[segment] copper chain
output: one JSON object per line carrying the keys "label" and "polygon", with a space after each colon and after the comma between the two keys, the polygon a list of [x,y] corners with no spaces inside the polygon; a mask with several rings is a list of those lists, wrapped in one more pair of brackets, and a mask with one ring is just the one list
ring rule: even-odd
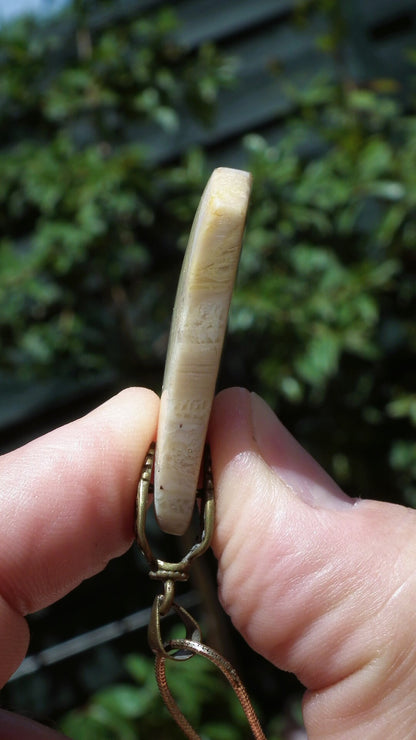
{"label": "copper chain", "polygon": [[[207,659],[212,663],[224,674],[239,700],[249,724],[255,740],[266,740],[246,690],[233,666],[221,655],[201,642],[201,634],[198,624],[186,610],[174,601],[175,582],[188,580],[190,567],[193,560],[207,550],[211,541],[214,524],[214,494],[209,456],[207,451],[205,458],[204,483],[201,498],[201,530],[199,540],[180,562],[172,563],[160,560],[154,556],[147,540],[145,523],[149,497],[154,456],[154,445],[152,445],[146,458],[138,488],[136,532],[137,541],[150,566],[150,578],[164,582],[164,593],[155,597],[148,629],[149,644],[155,655],[155,668],[156,678],[162,698],[173,718],[189,740],[201,740],[179,708],[168,686],[165,667],[166,660],[184,661],[198,655]],[[161,619],[174,609],[186,629],[186,638],[163,642],[160,625]]]}
{"label": "copper chain", "polygon": [[[183,639],[171,640],[165,645],[165,649],[186,650],[194,655],[198,655],[208,659],[224,674],[238,698],[248,722],[255,740],[267,740],[263,732],[244,685],[233,667],[224,657],[208,646],[191,640]],[[165,667],[166,659],[165,654],[156,654],[155,667],[156,678],[160,692],[164,702],[175,721],[189,740],[201,740],[200,736],[197,734],[179,708],[168,687]]]}

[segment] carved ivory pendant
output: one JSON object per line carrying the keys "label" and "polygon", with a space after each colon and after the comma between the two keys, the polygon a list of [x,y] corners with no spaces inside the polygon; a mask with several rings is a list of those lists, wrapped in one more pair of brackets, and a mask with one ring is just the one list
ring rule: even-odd
{"label": "carved ivory pendant", "polygon": [[238,264],[251,185],[251,175],[247,172],[226,168],[217,168],[213,173],[203,193],[193,224],[181,272],[173,313],[161,400],[155,462],[154,497],[155,512],[160,527],[166,532],[178,535],[183,534],[189,525],[194,505],[200,469],[226,327],[230,302]]}

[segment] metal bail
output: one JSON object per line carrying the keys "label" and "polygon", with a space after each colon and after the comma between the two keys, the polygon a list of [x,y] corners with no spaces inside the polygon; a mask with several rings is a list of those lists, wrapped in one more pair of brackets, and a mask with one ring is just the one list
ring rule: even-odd
{"label": "metal bail", "polygon": [[200,533],[197,541],[180,562],[174,563],[162,560],[154,556],[148,541],[146,533],[146,518],[149,500],[149,495],[152,491],[151,482],[155,450],[156,445],[152,444],[145,459],[141,476],[138,487],[136,513],[136,538],[139,546],[150,566],[150,577],[157,580],[187,581],[190,569],[193,560],[201,555],[209,548],[214,530],[215,512],[214,490],[209,450],[208,446],[205,447],[204,458],[203,483],[202,489],[196,492],[200,501]]}
{"label": "metal bail", "polygon": [[[163,641],[161,633],[161,617],[166,616],[166,612],[162,612],[164,599],[164,595],[157,595],[154,600],[148,630],[148,639],[151,650],[157,655],[172,660],[186,660],[192,657],[194,653],[190,651],[181,648],[172,653],[167,651],[166,648],[169,643]],[[178,603],[173,602],[169,611],[175,611],[180,618],[186,630],[186,639],[194,643],[200,643],[202,638],[201,632],[198,624],[194,618],[182,607]]]}

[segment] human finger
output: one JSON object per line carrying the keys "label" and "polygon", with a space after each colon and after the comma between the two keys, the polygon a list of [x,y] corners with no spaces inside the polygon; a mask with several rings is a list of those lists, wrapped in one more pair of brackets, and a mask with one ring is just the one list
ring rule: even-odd
{"label": "human finger", "polygon": [[131,388],[123,392],[83,418],[42,437],[0,458],[0,508],[2,520],[2,534],[0,546],[0,652],[2,656],[0,667],[0,685],[5,682],[21,661],[27,649],[28,633],[24,615],[40,609],[63,596],[83,580],[102,570],[110,559],[123,553],[130,545],[133,537],[135,492],[143,460],[151,440],[155,438],[158,412],[158,397],[147,389]]}
{"label": "human finger", "polygon": [[219,559],[220,595],[226,610],[252,647],[278,666],[296,674],[308,689],[303,706],[308,738],[408,737],[408,727],[414,727],[416,682],[412,611],[416,596],[414,568],[416,549],[416,514],[411,510],[379,502],[349,499],[298,444],[261,399],[239,388],[221,393],[215,403],[210,430],[210,437],[217,504],[217,518],[214,549]]}
{"label": "human finger", "polygon": [[0,710],[0,736],[2,740],[64,740],[65,736],[58,732],[50,728],[44,726],[25,717],[19,716],[5,710]]}

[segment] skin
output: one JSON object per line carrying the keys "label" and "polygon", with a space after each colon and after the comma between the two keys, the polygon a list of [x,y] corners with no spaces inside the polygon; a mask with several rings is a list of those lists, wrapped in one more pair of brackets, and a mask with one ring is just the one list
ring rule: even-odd
{"label": "skin", "polygon": [[[219,590],[224,607],[251,646],[279,667],[296,673],[305,686],[304,717],[309,739],[414,738],[416,677],[413,608],[416,597],[416,512],[386,503],[348,499],[291,436],[261,399],[240,388],[221,392],[215,402],[209,430],[217,504],[217,523],[213,546],[219,562]],[[0,500],[2,528],[0,551],[0,685],[5,683],[24,657],[30,636],[24,616],[57,600],[83,580],[102,570],[110,559],[123,553],[132,543],[135,493],[141,466],[150,441],[156,437],[158,399],[151,391],[136,388],[124,391],[91,414],[0,458]],[[0,737],[4,740],[57,740],[62,734],[0,710]]]}

